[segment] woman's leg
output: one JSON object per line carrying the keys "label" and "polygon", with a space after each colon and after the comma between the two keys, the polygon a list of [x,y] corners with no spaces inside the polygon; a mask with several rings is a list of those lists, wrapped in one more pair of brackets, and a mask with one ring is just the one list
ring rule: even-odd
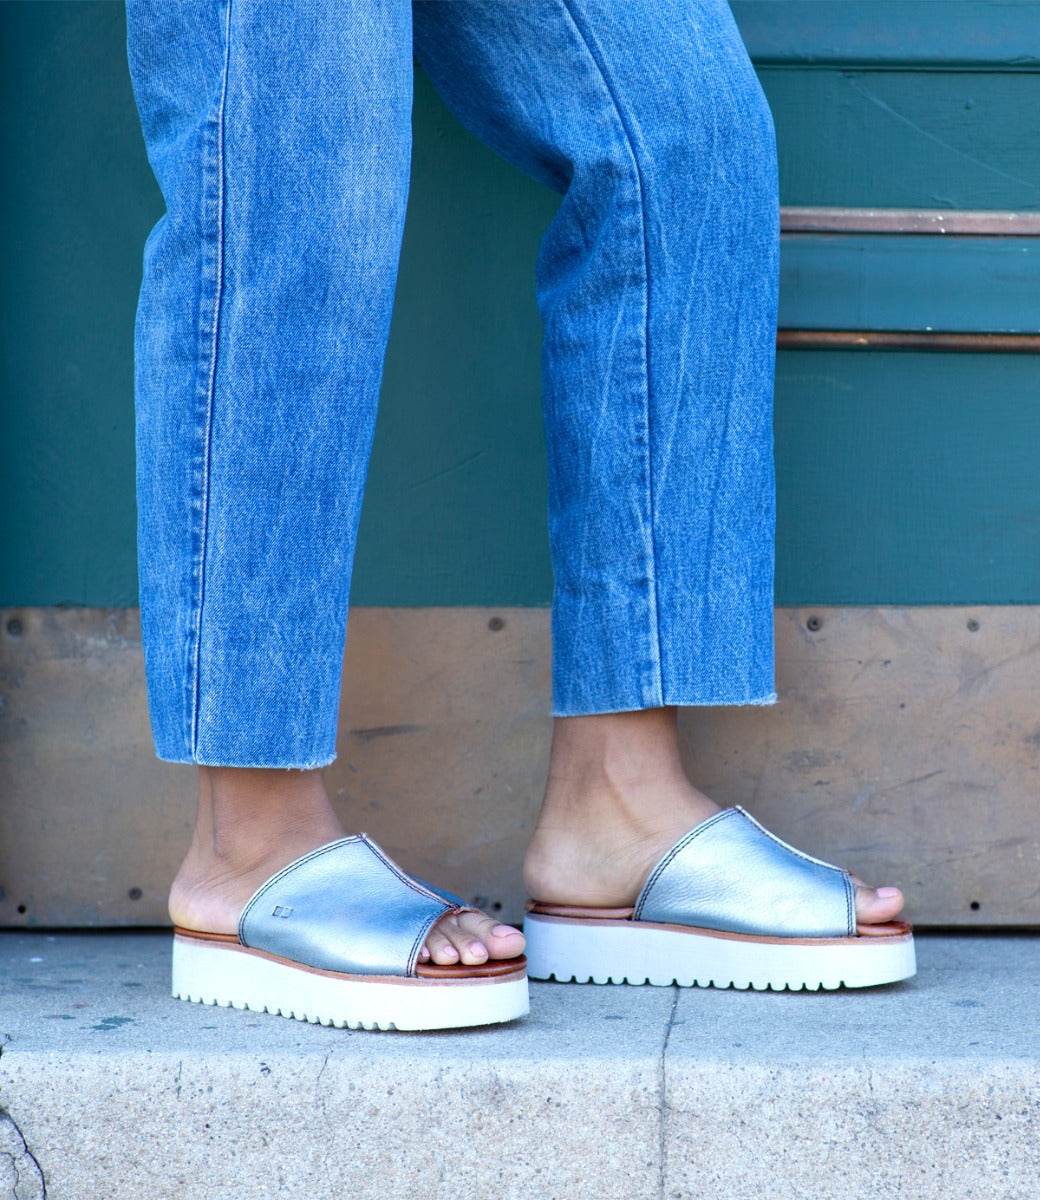
{"label": "woman's leg", "polygon": [[[719,811],[718,806],[689,782],[680,759],[675,708],[659,708],[637,712],[556,719],[545,799],[525,862],[525,878],[529,893],[543,902],[608,907],[631,907],[653,866],[685,833]],[[902,909],[903,897],[897,888],[873,889],[856,878],[856,918],[861,925],[892,921]]]}
{"label": "woman's leg", "polygon": [[772,586],[774,519],[771,400],[776,320],[778,221],[775,154],[770,114],[724,0],[536,0],[486,4],[479,0],[422,0],[414,9],[417,55],[458,117],[501,154],[563,193],[562,204],[543,241],[538,266],[538,298],[544,324],[544,402],[549,460],[549,521],[555,585],[553,603],[553,707],[558,717],[679,705],[768,703],[773,699]]}
{"label": "woman's leg", "polygon": [[[190,928],[230,933],[253,889],[292,859],[343,834],[316,769],[332,760],[352,559],[391,310],[408,182],[412,64],[410,4],[405,0],[311,0],[289,4],[256,0],[129,0],[129,59],[151,160],[168,208],[148,242],[136,338],[141,600],[151,716],[160,758],[200,764],[199,821],[170,898],[173,919]],[[474,962],[519,954],[523,937],[475,913],[444,919],[426,941],[437,962]]]}
{"label": "woman's leg", "polygon": [[[555,734],[545,801],[525,867],[532,896],[569,903],[630,904],[655,861],[684,833],[718,809],[686,779],[678,756],[675,705],[769,704],[772,700],[774,510],[771,425],[778,254],[778,208],[774,138],[770,113],[724,0],[656,0],[652,5],[610,0],[541,0],[537,3],[425,0],[414,8],[417,55],[458,117],[506,158],[564,194],[539,256],[538,295],[545,326],[544,395],[550,472],[550,531],[555,579],[553,626]],[[889,920],[902,906],[896,889],[861,889],[856,902],[861,922]]]}
{"label": "woman's leg", "polygon": [[160,758],[212,765],[309,769],[332,761],[352,559],[391,311],[408,183],[411,83],[410,8],[403,0],[314,0],[286,5],[268,0],[129,0],[128,19],[131,67],[149,154],[168,209],[148,240],[136,338],[140,583],[150,709]]}
{"label": "woman's leg", "polygon": [[[170,914],[176,926],[218,933],[235,933],[240,912],[253,893],[280,868],[317,847],[344,836],[344,831],[330,804],[320,772],[200,767],[198,814],[190,848],[174,882],[170,900]],[[522,934],[481,913],[468,912],[442,920],[429,935],[419,962],[479,964],[491,958],[511,958],[523,952]]]}

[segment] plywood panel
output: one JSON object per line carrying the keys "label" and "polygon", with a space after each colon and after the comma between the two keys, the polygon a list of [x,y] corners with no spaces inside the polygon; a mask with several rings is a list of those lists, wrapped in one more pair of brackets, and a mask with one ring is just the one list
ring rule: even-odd
{"label": "plywood panel", "polygon": [[[811,851],[907,889],[912,916],[921,923],[972,926],[1040,925],[1040,722],[1036,702],[1040,646],[1040,607],[784,610],[777,615],[779,704],[771,709],[689,711],[682,716],[684,745],[694,777],[723,803],[743,802],[784,837]],[[409,866],[510,918],[522,911],[519,861],[538,806],[550,731],[548,614],[544,609],[356,609],[348,649],[339,759],[326,776],[347,827],[367,830]],[[164,920],[164,894],[189,833],[193,804],[193,769],[154,762],[148,736],[135,610],[9,610],[0,616],[0,925],[154,924]]]}
{"label": "plywood panel", "polygon": [[194,771],[188,766],[163,766],[154,760],[145,702],[139,620],[136,609],[19,609],[0,614],[0,798],[0,923],[18,925],[156,924],[165,921],[165,899],[179,853],[186,847],[193,815]]}
{"label": "plywood panel", "polygon": [[748,709],[686,714],[685,743],[692,774],[719,801],[745,803],[783,837],[875,880],[896,883],[905,888],[916,920],[942,924],[1040,924],[1040,609],[1021,607],[951,608],[808,608],[777,611],[777,680],[781,703],[759,717]]}

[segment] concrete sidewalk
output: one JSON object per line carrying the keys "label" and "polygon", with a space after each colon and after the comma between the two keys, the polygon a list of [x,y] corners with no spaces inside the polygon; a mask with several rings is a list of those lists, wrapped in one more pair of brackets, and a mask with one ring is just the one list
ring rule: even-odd
{"label": "concrete sidewalk", "polygon": [[0,1200],[113,1200],[409,1197],[579,1200],[583,1198],[884,1198],[888,1196],[1035,1200],[1040,1194],[1040,937],[920,937],[918,979],[877,992],[790,994],[533,984],[531,1018],[514,1026],[457,1034],[384,1034],[335,1030],[257,1014],[184,1004],[167,998],[169,935],[0,933]]}

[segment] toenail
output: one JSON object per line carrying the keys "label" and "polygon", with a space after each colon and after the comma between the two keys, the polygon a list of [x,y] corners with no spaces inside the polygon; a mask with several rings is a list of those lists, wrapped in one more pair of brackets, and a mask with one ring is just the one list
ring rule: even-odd
{"label": "toenail", "polygon": [[474,941],[469,948],[469,954],[476,956],[486,956],[488,952],[486,948],[483,944]]}
{"label": "toenail", "polygon": [[894,887],[882,887],[877,889],[877,895],[881,898],[892,898],[898,896],[900,893],[899,889]]}
{"label": "toenail", "polygon": [[518,931],[511,927],[501,924],[494,927],[491,932],[493,936],[502,937],[510,936],[518,932]]}

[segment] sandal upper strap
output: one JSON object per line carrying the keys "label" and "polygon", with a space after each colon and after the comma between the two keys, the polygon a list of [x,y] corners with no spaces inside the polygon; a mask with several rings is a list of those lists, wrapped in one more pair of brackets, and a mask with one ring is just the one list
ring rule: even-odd
{"label": "sandal upper strap", "polygon": [[264,883],[247,903],[239,921],[238,933],[241,944],[314,968],[350,974],[412,976],[424,941],[435,922],[459,907],[402,870],[367,835],[360,834],[329,843],[297,859]]}
{"label": "sandal upper strap", "polygon": [[697,926],[721,931],[781,937],[847,937],[856,933],[854,889],[848,872],[798,851],[768,831],[740,806],[726,809],[691,830],[662,859],[649,876],[637,900],[633,916],[637,920]]}

